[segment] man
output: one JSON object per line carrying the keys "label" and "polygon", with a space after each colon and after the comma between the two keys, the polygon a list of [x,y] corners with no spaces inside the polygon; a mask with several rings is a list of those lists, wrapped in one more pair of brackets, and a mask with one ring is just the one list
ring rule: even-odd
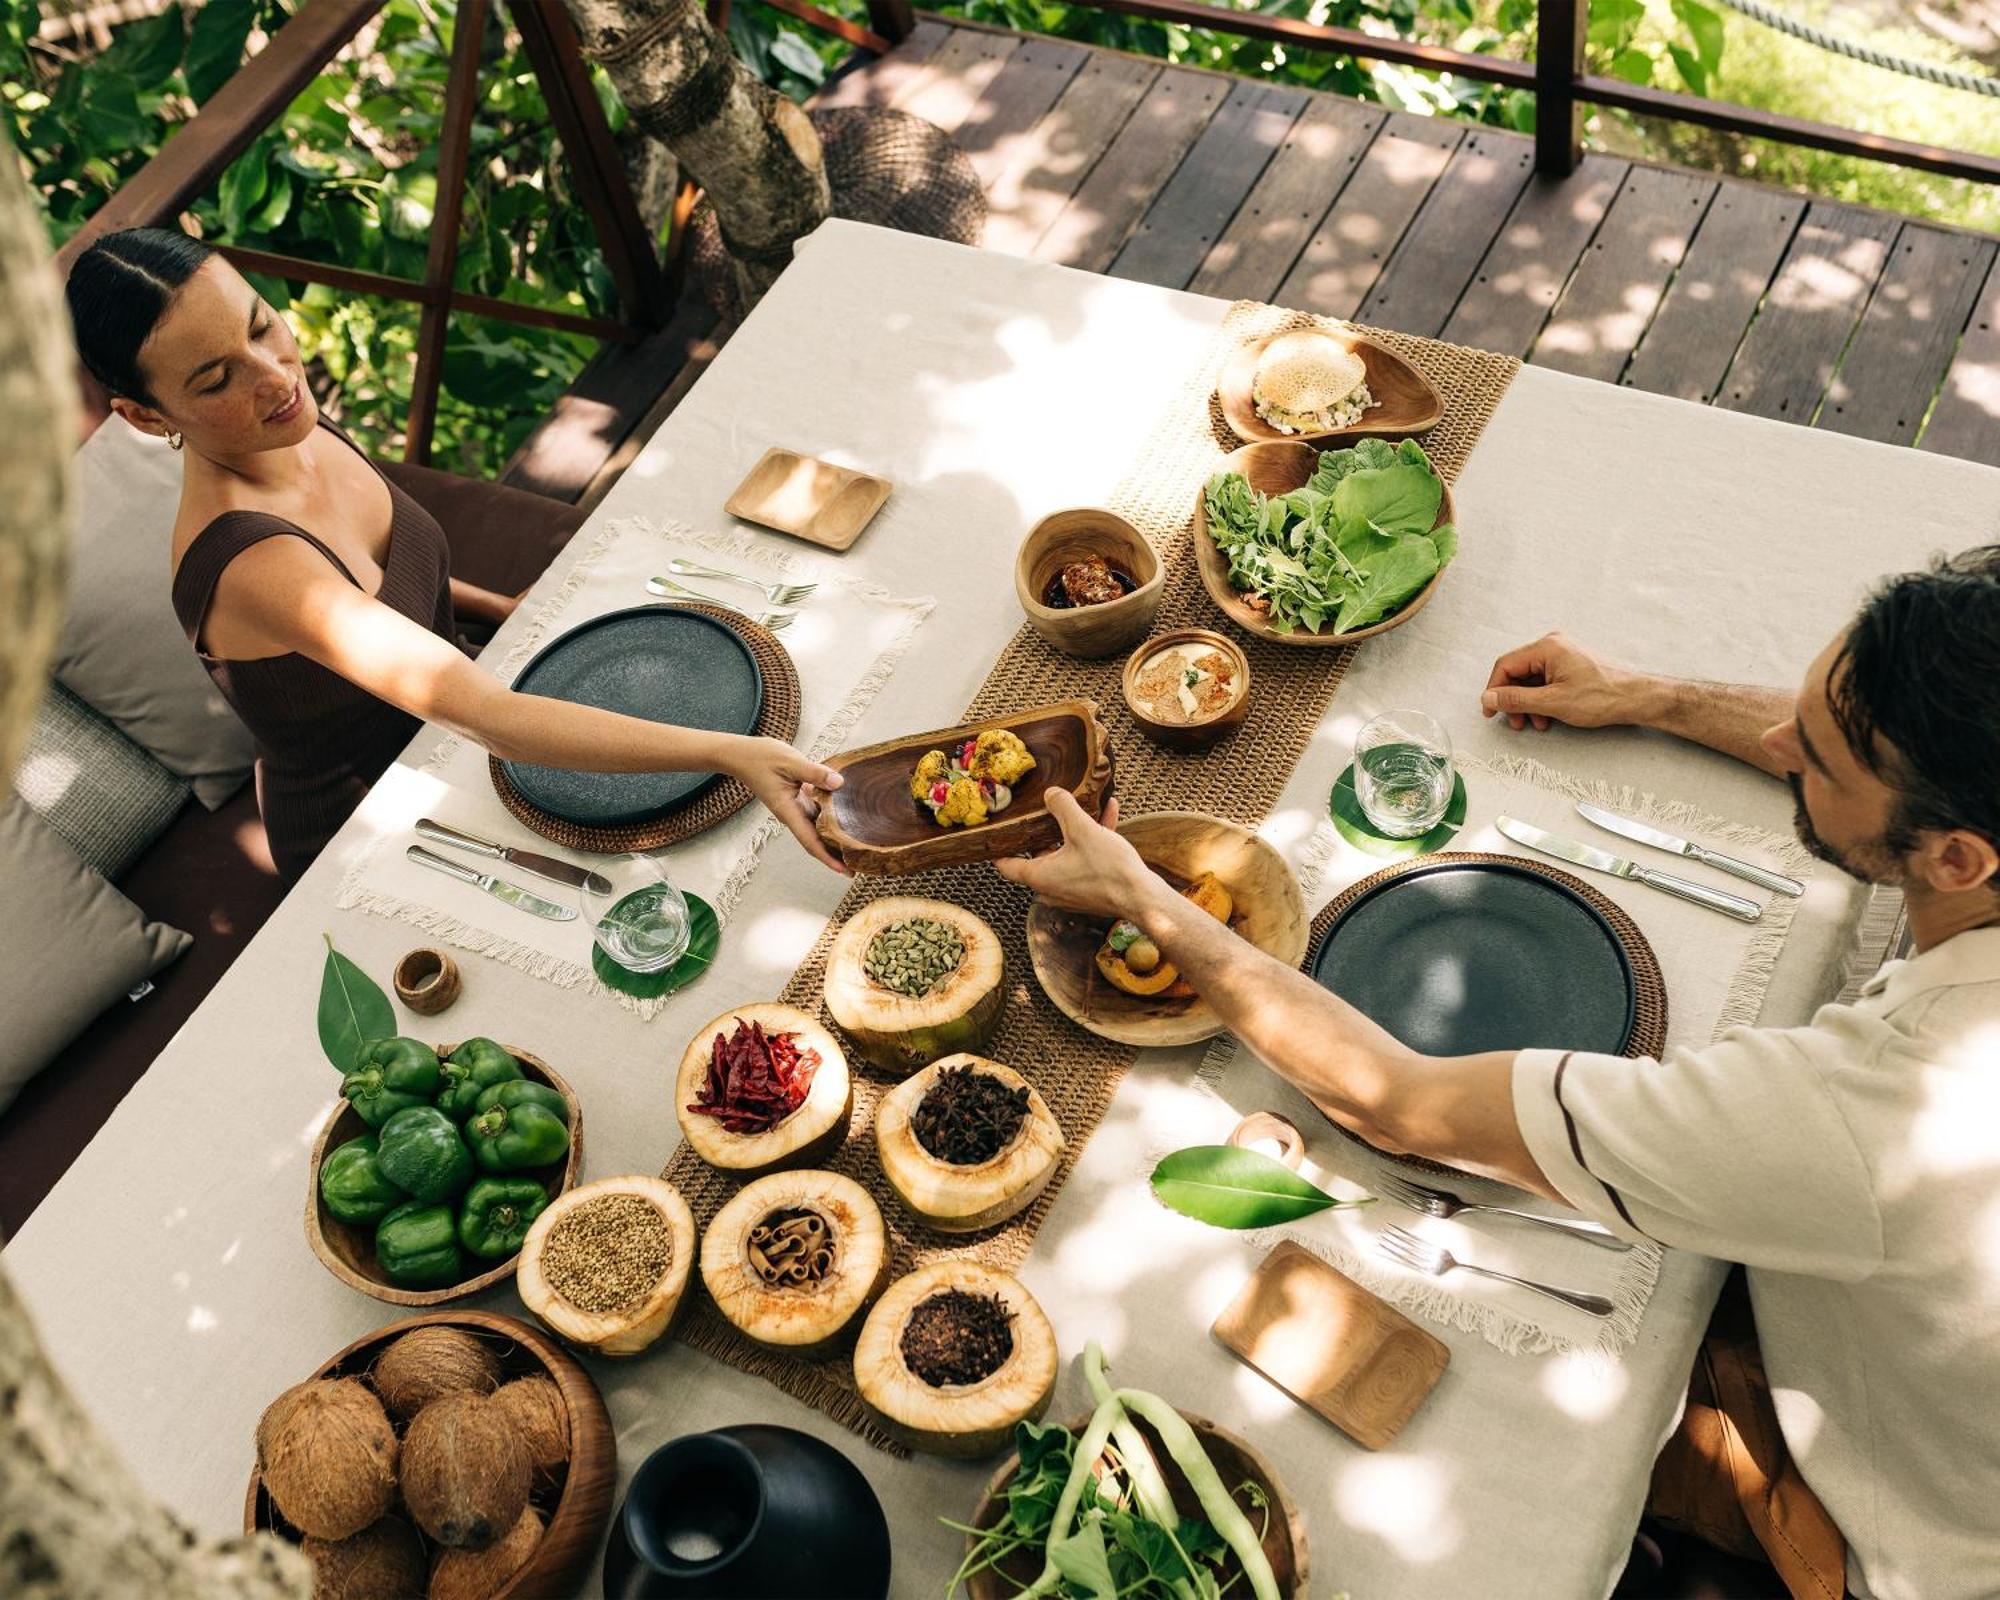
{"label": "man", "polygon": [[[1849,1588],[1874,1600],[1947,1600],[2000,1593],[2000,545],[1888,581],[1809,668],[1798,694],[1663,679],[1618,668],[1556,634],[1500,658],[1482,697],[1482,711],[1519,727],[1641,725],[1689,738],[1745,760],[1792,785],[1802,840],[1853,876],[1903,889],[1917,955],[1883,969],[1853,1006],[1825,1006],[1805,1028],[1732,1030],[1721,1042],[1645,1062],[1546,1049],[1430,1059],[1411,1051],[1312,980],[1269,959],[1171,891],[1110,828],[1093,825],[1066,794],[1050,797],[1066,835],[1060,850],[999,869],[1058,906],[1134,919],[1244,1041],[1334,1119],[1382,1149],[1422,1154],[1566,1203],[1621,1234],[1744,1264],[1780,1428],[1800,1471],[1846,1538]],[[1801,1592],[1840,1593],[1838,1541],[1831,1573],[1787,1578]]]}

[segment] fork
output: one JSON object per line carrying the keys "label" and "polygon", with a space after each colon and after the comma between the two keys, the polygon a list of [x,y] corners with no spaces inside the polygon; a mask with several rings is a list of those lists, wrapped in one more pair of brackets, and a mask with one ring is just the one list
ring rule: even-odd
{"label": "fork", "polygon": [[1462,1212],[1473,1211],[1511,1217],[1537,1224],[1584,1240],[1599,1247],[1622,1252],[1631,1249],[1630,1243],[1618,1238],[1600,1225],[1586,1220],[1545,1216],[1503,1206],[1467,1201],[1454,1194],[1419,1184],[1395,1174],[1381,1173],[1373,1186],[1377,1193],[1417,1212],[1441,1219],[1448,1219]]}
{"label": "fork", "polygon": [[649,593],[659,597],[695,599],[749,616],[768,631],[775,633],[785,630],[795,619],[797,613],[790,611],[766,611],[754,615],[731,603],[674,583],[664,578],[655,577],[647,581],[646,587]]}
{"label": "fork", "polygon": [[817,583],[762,583],[752,578],[724,570],[707,568],[682,558],[673,558],[668,563],[668,571],[678,576],[691,576],[732,581],[761,591],[769,604],[781,606],[793,605],[803,601],[816,591]]}
{"label": "fork", "polygon": [[1442,1247],[1433,1244],[1398,1226],[1391,1225],[1380,1236],[1381,1251],[1393,1261],[1422,1275],[1435,1277],[1459,1269],[1521,1286],[1596,1317],[1608,1317],[1614,1314],[1613,1302],[1603,1296],[1564,1289],[1518,1277],[1457,1259]]}

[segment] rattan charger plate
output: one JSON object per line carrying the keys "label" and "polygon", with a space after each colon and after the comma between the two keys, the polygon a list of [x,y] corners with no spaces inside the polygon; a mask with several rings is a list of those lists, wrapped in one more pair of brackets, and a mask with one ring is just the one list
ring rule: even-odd
{"label": "rattan charger plate", "polygon": [[[599,827],[576,824],[544,812],[527,801],[510,782],[499,760],[489,757],[489,773],[499,800],[512,816],[534,832],[566,848],[587,853],[612,853],[654,850],[684,842],[734,815],[754,798],[735,778],[725,778],[698,791],[655,820],[624,827]],[[791,742],[798,730],[801,700],[799,679],[794,663],[773,634],[749,617],[724,607],[694,602],[676,602],[682,608],[722,622],[746,642],[762,674],[764,700],[753,734]]]}
{"label": "rattan charger plate", "polygon": [[[1628,1058],[1657,1057],[1665,1046],[1668,1012],[1667,995],[1657,957],[1635,921],[1620,906],[1591,885],[1562,870],[1514,855],[1474,852],[1438,852],[1386,867],[1357,881],[1321,909],[1311,923],[1307,951],[1300,970],[1314,977],[1324,943],[1335,924],[1357,903],[1388,882],[1415,873],[1433,871],[1441,865],[1497,864],[1542,876],[1581,899],[1604,920],[1622,950],[1631,975],[1634,1006],[1632,1024],[1622,1054]],[[1394,1161],[1435,1174],[1460,1177],[1459,1169],[1415,1155],[1393,1155],[1378,1151]],[[1366,1141],[1334,1122],[1341,1134],[1365,1145]]]}

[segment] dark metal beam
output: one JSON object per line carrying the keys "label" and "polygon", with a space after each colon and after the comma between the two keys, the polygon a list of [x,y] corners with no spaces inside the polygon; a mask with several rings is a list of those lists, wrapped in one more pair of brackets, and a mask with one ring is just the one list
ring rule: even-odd
{"label": "dark metal beam", "polygon": [[1583,73],[1589,0],[1540,0],[1537,17],[1535,69],[1536,81],[1535,159],[1537,171],[1548,177],[1566,177],[1574,172],[1582,156],[1582,113],[1576,97],[1576,86]]}

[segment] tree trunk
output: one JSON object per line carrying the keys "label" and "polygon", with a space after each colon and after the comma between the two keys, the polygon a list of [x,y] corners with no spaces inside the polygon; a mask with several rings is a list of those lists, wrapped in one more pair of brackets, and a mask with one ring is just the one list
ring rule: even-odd
{"label": "tree trunk", "polygon": [[565,0],[586,56],[603,66],[638,127],[671,149],[685,174],[704,189],[713,205],[746,311],[757,301],[789,261],[793,242],[816,228],[830,212],[830,196],[818,137],[802,110],[748,72],[709,23],[698,0]]}
{"label": "tree trunk", "polygon": [[[18,1600],[304,1600],[311,1589],[303,1557],[271,1537],[202,1542],[147,1498],[75,1402],[41,1350],[31,1322],[0,1263],[0,1596]],[[70,462],[76,439],[76,380],[55,278],[36,209],[11,148],[0,139],[0,437],[7,441],[0,453],[0,781],[10,774],[45,686],[47,662],[57,636],[70,502]]]}
{"label": "tree trunk", "polygon": [[617,144],[638,211],[656,243],[667,222],[680,188],[680,170],[678,160],[667,147],[628,123],[618,136]]}

